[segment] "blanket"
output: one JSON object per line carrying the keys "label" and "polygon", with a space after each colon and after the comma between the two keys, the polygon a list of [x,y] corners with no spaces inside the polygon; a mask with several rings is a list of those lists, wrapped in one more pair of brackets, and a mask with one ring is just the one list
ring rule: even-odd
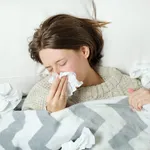
{"label": "blanket", "polygon": [[61,149],[61,145],[71,140],[74,141],[80,136],[84,127],[88,127],[95,137],[95,144],[92,148],[92,150],[101,150],[99,149],[108,150],[150,150],[150,111],[134,111],[128,106],[128,97],[116,97],[111,99],[103,100],[98,100],[82,103],[77,104],[60,111],[51,114],[44,110],[40,111],[33,110],[21,111],[16,111],[8,113],[0,117],[0,150],[56,150]]}

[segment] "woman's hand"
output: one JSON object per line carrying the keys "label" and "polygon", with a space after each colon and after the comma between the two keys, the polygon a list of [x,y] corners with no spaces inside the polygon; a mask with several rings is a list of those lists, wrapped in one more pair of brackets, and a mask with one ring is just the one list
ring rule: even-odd
{"label": "woman's hand", "polygon": [[50,112],[55,112],[61,110],[65,108],[67,103],[67,94],[66,96],[67,92],[66,94],[67,88],[67,77],[63,77],[61,78],[57,77],[55,81],[53,83],[50,89],[49,95],[47,96],[46,107],[47,111]]}
{"label": "woman's hand", "polygon": [[140,111],[141,110],[143,105],[148,104],[150,103],[150,90],[142,88],[136,91],[132,90],[134,89],[129,89],[128,91],[130,94],[129,99],[129,103],[134,109],[135,107],[135,109]]}

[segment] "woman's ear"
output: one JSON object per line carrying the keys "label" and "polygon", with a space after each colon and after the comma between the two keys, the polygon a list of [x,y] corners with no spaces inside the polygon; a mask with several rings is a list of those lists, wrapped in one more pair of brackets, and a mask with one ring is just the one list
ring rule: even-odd
{"label": "woman's ear", "polygon": [[81,45],[80,50],[83,56],[84,56],[87,60],[90,54],[90,50],[88,46],[82,46]]}

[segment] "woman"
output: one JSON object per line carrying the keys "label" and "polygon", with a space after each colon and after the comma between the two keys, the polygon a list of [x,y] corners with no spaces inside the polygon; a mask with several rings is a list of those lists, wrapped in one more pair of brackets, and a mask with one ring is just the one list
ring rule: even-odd
{"label": "woman", "polygon": [[[59,74],[61,72],[75,72],[79,81],[83,81],[83,86],[80,88],[67,100],[66,94],[67,84],[67,77],[57,78],[50,87],[48,80],[49,76],[45,78],[35,85],[29,93],[24,103],[23,108],[24,110],[29,109],[34,109],[38,110],[45,109],[50,112],[54,112],[63,109],[68,105],[91,100],[106,98],[117,96],[128,95],[128,89],[131,88],[129,101],[130,105],[138,110],[140,110],[144,104],[150,103],[150,92],[145,89],[139,89],[141,85],[139,80],[132,79],[128,76],[123,74],[115,68],[102,67],[98,65],[102,56],[101,53],[104,44],[102,34],[100,28],[105,26],[108,22],[102,22],[94,20],[79,18],[70,15],[60,14],[49,18],[41,24],[39,28],[35,32],[32,40],[29,44],[29,50],[31,57],[33,60],[42,64],[47,68],[50,73],[54,72]],[[137,89],[134,93],[132,89]]]}

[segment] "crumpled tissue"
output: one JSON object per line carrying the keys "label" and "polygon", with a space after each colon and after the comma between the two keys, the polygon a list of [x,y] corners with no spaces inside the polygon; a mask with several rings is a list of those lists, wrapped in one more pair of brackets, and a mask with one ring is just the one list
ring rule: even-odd
{"label": "crumpled tissue", "polygon": [[0,84],[0,114],[3,114],[14,109],[20,102],[22,99],[22,92],[17,90],[13,89],[9,83],[3,83],[5,84]]}
{"label": "crumpled tissue", "polygon": [[62,150],[84,150],[86,148],[92,148],[92,147],[95,143],[95,138],[94,136],[89,129],[89,128],[84,127],[82,131],[81,135],[75,142],[71,141],[67,142],[62,145]]}
{"label": "crumpled tissue", "polygon": [[150,89],[150,62],[143,62],[139,63],[141,62],[136,62],[133,66],[130,71],[130,77],[133,78],[140,78],[141,80],[142,86],[145,88]]}
{"label": "crumpled tissue", "polygon": [[67,90],[67,93],[68,97],[74,94],[72,93],[76,91],[78,87],[79,87],[84,83],[82,81],[78,81],[76,78],[76,74],[73,72],[61,72],[60,75],[59,75],[55,73],[54,73],[51,75],[50,76],[49,83],[53,83],[54,80],[59,76],[60,78],[64,76],[68,76],[68,83],[67,88],[68,86]]}

